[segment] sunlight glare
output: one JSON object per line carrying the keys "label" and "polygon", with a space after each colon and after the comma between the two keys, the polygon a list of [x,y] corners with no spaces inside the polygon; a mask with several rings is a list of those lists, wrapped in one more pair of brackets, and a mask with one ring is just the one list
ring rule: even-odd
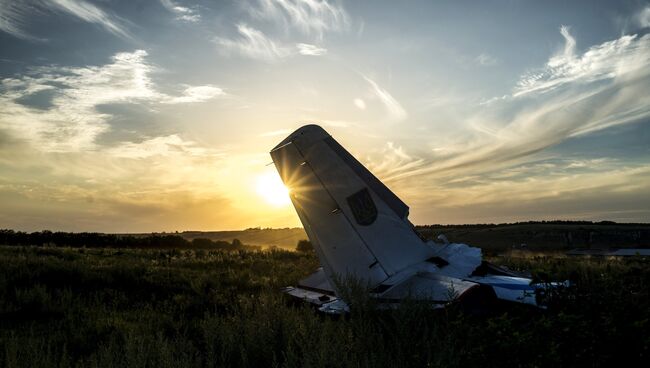
{"label": "sunlight glare", "polygon": [[261,197],[268,203],[275,206],[285,206],[291,203],[288,188],[282,183],[281,179],[277,173],[269,171],[258,176],[256,188],[257,194]]}

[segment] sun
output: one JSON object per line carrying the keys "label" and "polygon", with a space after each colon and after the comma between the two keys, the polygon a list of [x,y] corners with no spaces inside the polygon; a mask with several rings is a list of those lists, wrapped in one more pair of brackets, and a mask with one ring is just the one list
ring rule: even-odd
{"label": "sun", "polygon": [[274,206],[285,206],[291,204],[288,188],[283,184],[279,175],[275,172],[270,171],[259,175],[257,178],[256,189],[257,194],[261,197],[268,203]]}

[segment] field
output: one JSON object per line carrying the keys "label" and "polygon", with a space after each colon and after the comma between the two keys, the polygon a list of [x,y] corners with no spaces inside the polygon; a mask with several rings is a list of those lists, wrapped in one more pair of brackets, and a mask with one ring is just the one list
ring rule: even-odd
{"label": "field", "polygon": [[468,315],[454,308],[436,312],[411,302],[394,311],[377,311],[372,304],[360,300],[350,316],[343,318],[323,317],[308,307],[288,304],[277,289],[295,282],[318,266],[314,254],[282,251],[167,250],[1,246],[0,251],[0,362],[7,367],[114,367],[133,366],[166,367],[186,366],[281,367],[341,367],[580,366],[612,366],[624,361],[640,366],[650,358],[650,269],[645,259],[588,259],[557,256],[499,257],[491,260],[518,269],[529,269],[538,280],[572,280],[575,285],[554,295],[549,310],[541,312],[524,307],[512,308],[485,316]]}

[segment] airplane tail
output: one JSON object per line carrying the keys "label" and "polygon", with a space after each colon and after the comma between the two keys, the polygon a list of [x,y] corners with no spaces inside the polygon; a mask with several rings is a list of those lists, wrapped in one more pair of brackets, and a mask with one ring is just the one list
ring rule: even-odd
{"label": "airplane tail", "polygon": [[323,129],[316,125],[307,125],[298,129],[277,145],[270,153],[274,163],[284,183],[289,189],[292,202],[322,264],[325,274],[329,277],[353,276],[367,282],[369,287],[375,287],[404,268],[433,256],[433,250],[417,234],[408,220],[408,206],[402,201]]}
{"label": "airplane tail", "polygon": [[431,302],[433,307],[442,307],[453,301],[474,304],[477,300],[487,302],[497,299],[539,306],[536,298],[547,289],[561,286],[533,284],[531,280],[481,260],[481,250],[464,244],[450,243],[443,238],[444,244],[422,240],[408,220],[409,207],[325,131],[317,125],[307,125],[298,129],[277,145],[270,153],[274,163],[285,185],[289,188],[291,200],[320,261],[322,268],[293,287],[284,288],[284,293],[317,306],[322,312],[338,314],[348,310],[348,301],[342,299],[345,290],[337,290],[338,281],[353,280],[366,284],[370,293],[387,306],[394,305],[405,299],[413,298]]}

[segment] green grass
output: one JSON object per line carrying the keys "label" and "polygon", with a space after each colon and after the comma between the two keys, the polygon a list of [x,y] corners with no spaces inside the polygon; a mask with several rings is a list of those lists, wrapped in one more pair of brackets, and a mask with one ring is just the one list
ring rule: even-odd
{"label": "green grass", "polygon": [[529,269],[539,281],[573,279],[575,286],[554,295],[550,310],[543,312],[521,307],[483,317],[469,316],[454,308],[434,312],[421,305],[408,303],[396,310],[380,312],[370,307],[356,308],[348,318],[323,317],[308,307],[289,305],[278,291],[280,287],[292,284],[315,269],[319,263],[311,253],[237,251],[53,248],[0,246],[0,363],[7,367],[125,367],[227,366],[242,367],[340,367],[581,366],[643,365],[650,356],[650,267],[643,259],[606,260],[556,257],[498,258],[493,261],[518,269]]}

